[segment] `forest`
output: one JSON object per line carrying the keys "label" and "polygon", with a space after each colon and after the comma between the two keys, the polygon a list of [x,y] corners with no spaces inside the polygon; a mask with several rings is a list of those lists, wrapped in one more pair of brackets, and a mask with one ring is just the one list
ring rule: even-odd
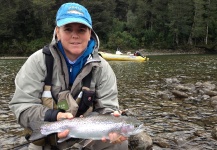
{"label": "forest", "polygon": [[51,41],[55,25],[55,17],[58,9],[64,2],[77,2],[85,6],[88,10],[92,17],[93,28],[100,38],[100,49],[114,51],[119,47],[122,50],[129,50],[146,49],[151,50],[156,49],[160,50],[169,49],[175,51],[179,49],[186,51],[190,51],[197,48],[205,50],[210,53],[217,53],[217,0],[73,0],[75,1],[64,0],[0,0],[1,3],[0,8],[0,56],[28,56]]}

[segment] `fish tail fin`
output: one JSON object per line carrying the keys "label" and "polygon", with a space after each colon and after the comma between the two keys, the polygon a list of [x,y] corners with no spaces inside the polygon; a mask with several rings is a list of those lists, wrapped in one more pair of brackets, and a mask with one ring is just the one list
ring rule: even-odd
{"label": "fish tail fin", "polygon": [[44,122],[38,122],[40,121],[36,122],[30,122],[30,126],[32,131],[30,135],[29,134],[29,138],[27,138],[27,140],[32,142],[33,141],[38,140],[46,136],[46,135],[41,134],[40,129],[40,128],[43,123]]}

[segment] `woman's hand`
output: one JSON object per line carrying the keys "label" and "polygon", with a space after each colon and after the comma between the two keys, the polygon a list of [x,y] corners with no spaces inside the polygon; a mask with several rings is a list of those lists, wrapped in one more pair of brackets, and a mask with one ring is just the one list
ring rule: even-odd
{"label": "woman's hand", "polygon": [[[127,137],[125,137],[117,133],[113,132],[112,132],[110,133],[109,134],[109,138],[110,142],[115,144],[120,143],[121,143],[126,140],[127,140]],[[119,117],[121,114],[122,113],[118,111],[114,111],[112,114],[116,117]],[[106,138],[102,138],[102,141],[105,142],[106,142]]]}
{"label": "woman's hand", "polygon": [[[58,121],[62,119],[73,119],[73,115],[71,113],[67,113],[59,112],[57,115],[57,119]],[[69,130],[64,130],[63,132],[59,132],[57,136],[59,137],[57,138],[63,138],[67,137],[68,133],[69,135]]]}

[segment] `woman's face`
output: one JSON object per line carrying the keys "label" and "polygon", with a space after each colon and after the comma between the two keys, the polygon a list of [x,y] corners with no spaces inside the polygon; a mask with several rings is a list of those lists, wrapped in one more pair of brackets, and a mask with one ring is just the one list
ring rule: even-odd
{"label": "woman's face", "polygon": [[56,27],[56,31],[58,40],[60,40],[64,49],[66,56],[72,61],[76,60],[83,52],[86,49],[91,36],[91,30],[86,26],[82,24],[78,23],[71,23],[60,27]]}

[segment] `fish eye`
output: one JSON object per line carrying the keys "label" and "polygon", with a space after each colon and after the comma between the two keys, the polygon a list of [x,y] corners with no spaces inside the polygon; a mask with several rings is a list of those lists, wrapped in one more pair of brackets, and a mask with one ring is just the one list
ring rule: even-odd
{"label": "fish eye", "polygon": [[139,124],[135,124],[134,126],[135,128],[139,127]]}

